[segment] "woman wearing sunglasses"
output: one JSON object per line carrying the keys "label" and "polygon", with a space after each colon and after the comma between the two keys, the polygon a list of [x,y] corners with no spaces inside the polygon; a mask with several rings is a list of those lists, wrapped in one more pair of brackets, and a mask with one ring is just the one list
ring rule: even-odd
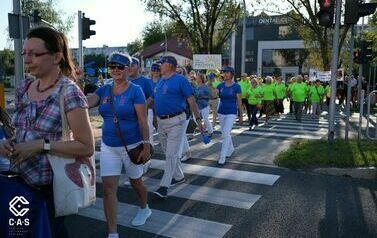
{"label": "woman wearing sunglasses", "polygon": [[125,146],[114,121],[114,116],[118,117],[120,132],[129,150],[136,147],[142,142],[144,145],[141,155],[143,160],[150,156],[149,137],[149,131],[147,123],[147,115],[146,100],[141,88],[128,80],[128,68],[131,63],[131,57],[125,54],[115,52],[109,58],[109,62],[110,74],[113,79],[114,85],[106,85],[96,90],[96,92],[88,97],[89,106],[92,107],[99,105],[99,112],[104,121],[102,129],[102,138],[100,160],[100,171],[103,182],[104,202],[104,207],[109,237],[118,237],[117,228],[117,191],[119,179],[123,165],[132,185],[138,196],[140,204],[140,208],[132,222],[133,227],[143,225],[151,214],[147,204],[147,191],[142,181],[143,169],[143,164],[137,165],[131,162],[124,146]]}

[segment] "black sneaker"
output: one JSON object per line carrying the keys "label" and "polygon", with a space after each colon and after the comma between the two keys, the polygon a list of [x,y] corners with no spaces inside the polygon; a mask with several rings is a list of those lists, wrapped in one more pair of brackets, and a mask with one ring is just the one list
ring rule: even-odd
{"label": "black sneaker", "polygon": [[185,182],[185,178],[183,178],[179,180],[177,180],[173,178],[171,182],[171,185],[169,186],[172,186],[180,184]]}
{"label": "black sneaker", "polygon": [[168,188],[166,187],[162,187],[162,186],[160,187],[153,193],[162,198],[166,198],[167,196],[167,190]]}

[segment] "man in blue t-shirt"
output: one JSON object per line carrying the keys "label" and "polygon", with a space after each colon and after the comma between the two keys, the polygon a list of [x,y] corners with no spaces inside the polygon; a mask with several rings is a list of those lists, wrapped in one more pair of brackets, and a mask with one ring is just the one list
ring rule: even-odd
{"label": "man in blue t-shirt", "polygon": [[155,112],[157,116],[158,129],[161,145],[166,157],[166,162],[163,176],[160,183],[160,186],[154,193],[160,197],[163,198],[167,197],[167,188],[173,185],[184,182],[185,178],[181,166],[181,162],[179,158],[179,150],[185,131],[184,124],[186,117],[185,111],[187,102],[198,124],[199,128],[203,131],[202,119],[201,119],[198,107],[195,100],[191,86],[187,78],[176,73],[177,60],[171,56],[165,56],[160,59],[161,68],[160,68],[162,77],[160,81],[157,83],[149,103],[154,103]]}

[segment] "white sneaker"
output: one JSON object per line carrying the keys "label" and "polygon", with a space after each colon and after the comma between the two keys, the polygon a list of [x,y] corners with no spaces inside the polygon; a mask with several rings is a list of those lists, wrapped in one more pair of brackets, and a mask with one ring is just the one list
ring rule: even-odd
{"label": "white sneaker", "polygon": [[221,157],[218,162],[219,165],[224,165],[226,160],[226,158],[225,157]]}
{"label": "white sneaker", "polygon": [[151,208],[150,210],[147,204],[146,208],[142,209],[140,207],[135,217],[132,221],[132,226],[140,226],[145,224],[146,220],[150,217],[152,213]]}

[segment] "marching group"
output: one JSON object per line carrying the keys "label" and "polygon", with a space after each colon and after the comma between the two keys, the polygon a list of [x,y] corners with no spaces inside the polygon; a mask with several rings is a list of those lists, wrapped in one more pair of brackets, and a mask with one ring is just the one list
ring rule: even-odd
{"label": "marching group", "polygon": [[[185,68],[178,66],[175,58],[171,56],[164,56],[157,62],[152,64],[150,78],[140,75],[140,61],[124,53],[114,52],[108,59],[108,66],[113,82],[99,88],[92,94],[85,96],[76,82],[77,72],[70,55],[66,37],[62,34],[50,28],[41,27],[30,30],[24,43],[23,54],[28,73],[34,78],[27,77],[16,89],[16,105],[13,117],[13,125],[16,130],[15,137],[2,142],[0,146],[0,154],[10,160],[11,170],[21,175],[25,182],[37,189],[45,198],[49,213],[50,226],[55,237],[68,237],[64,222],[64,217],[55,218],[54,209],[52,181],[53,174],[47,158],[47,153],[54,153],[72,156],[91,156],[94,152],[94,140],[87,109],[98,105],[98,110],[103,119],[100,159],[100,173],[103,183],[104,209],[107,225],[108,237],[118,237],[117,228],[117,192],[119,180],[123,168],[139,200],[140,208],[132,222],[134,226],[143,225],[153,212],[148,206],[147,190],[143,183],[142,177],[148,164],[136,164],[131,161],[127,151],[142,145],[138,161],[148,161],[152,153],[150,145],[154,145],[153,132],[157,130],[160,144],[165,155],[165,165],[159,188],[154,193],[162,198],[167,198],[169,187],[186,181],[180,162],[190,157],[189,148],[186,131],[190,121],[195,121],[201,133],[211,137],[218,117],[221,130],[222,145],[218,164],[223,165],[235,149],[230,134],[237,117],[242,125],[244,107],[247,112],[250,129],[258,125],[257,111],[266,114],[266,125],[273,114],[284,113],[283,100],[286,98],[292,102],[296,119],[300,122],[303,108],[312,108],[312,116],[319,116],[321,103],[325,97],[329,97],[330,90],[329,86],[323,87],[319,81],[312,83],[304,82],[302,76],[293,77],[286,86],[281,79],[268,76],[263,79],[253,76],[243,75],[238,83],[234,78],[235,70],[229,66],[222,68],[220,72],[186,72]],[[65,111],[72,134],[72,141],[62,141],[62,127],[60,109]],[[59,98],[62,91],[64,98],[64,108],[59,107]],[[212,123],[209,119],[209,113],[213,113]]]}

